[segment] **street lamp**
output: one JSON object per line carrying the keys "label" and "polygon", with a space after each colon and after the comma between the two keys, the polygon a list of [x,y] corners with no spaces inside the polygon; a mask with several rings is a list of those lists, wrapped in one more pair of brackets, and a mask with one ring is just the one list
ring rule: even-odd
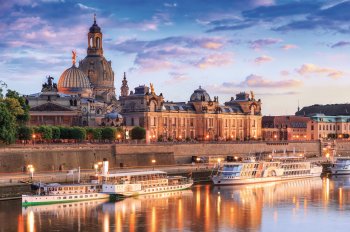
{"label": "street lamp", "polygon": [[200,159],[199,157],[196,158],[197,164],[197,169],[199,169],[199,165]]}
{"label": "street lamp", "polygon": [[32,135],[33,141],[33,145],[35,145],[35,141],[36,135],[34,134]]}
{"label": "street lamp", "polygon": [[28,165],[28,169],[30,174],[30,178],[32,182],[33,181],[33,177],[34,173],[35,170],[33,165],[29,164],[31,165]]}
{"label": "street lamp", "polygon": [[154,170],[154,166],[156,162],[155,158],[154,160],[153,158],[152,161],[151,161],[153,166],[153,170]]}

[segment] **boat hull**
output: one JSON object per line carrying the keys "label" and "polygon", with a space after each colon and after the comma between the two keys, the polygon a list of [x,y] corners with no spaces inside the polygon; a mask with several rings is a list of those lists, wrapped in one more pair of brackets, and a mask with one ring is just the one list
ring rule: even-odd
{"label": "boat hull", "polygon": [[299,176],[291,176],[285,177],[287,176],[273,177],[251,178],[239,179],[240,178],[234,179],[224,179],[212,177],[212,181],[214,185],[237,185],[252,184],[259,183],[274,182],[291,180],[302,179],[318,177],[320,177],[320,174],[313,174],[315,175]]}
{"label": "boat hull", "polygon": [[339,169],[331,168],[331,174],[334,175],[350,175],[350,169]]}
{"label": "boat hull", "polygon": [[101,199],[105,199],[109,198],[109,194],[99,193],[90,193],[82,194],[84,193],[80,194],[76,194],[56,195],[22,195],[22,206],[42,205],[49,204],[65,203],[72,202],[83,201]]}
{"label": "boat hull", "polygon": [[194,184],[192,183],[186,183],[188,184],[184,184],[173,186],[163,186],[159,187],[147,188],[143,190],[139,191],[128,192],[110,193],[116,195],[120,197],[129,197],[141,195],[156,193],[165,192],[178,191],[188,189]]}

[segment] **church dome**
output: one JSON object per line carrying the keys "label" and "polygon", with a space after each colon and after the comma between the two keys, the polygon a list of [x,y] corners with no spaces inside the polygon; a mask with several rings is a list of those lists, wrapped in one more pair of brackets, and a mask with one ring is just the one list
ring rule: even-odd
{"label": "church dome", "polygon": [[199,88],[195,90],[193,94],[191,95],[190,100],[191,102],[200,101],[209,101],[211,100],[209,94],[205,91],[207,90],[202,89],[201,86]]}
{"label": "church dome", "polygon": [[83,94],[81,95],[91,94],[91,85],[89,80],[85,73],[83,72],[74,65],[72,67],[65,70],[60,77],[58,83],[58,91],[66,94]]}

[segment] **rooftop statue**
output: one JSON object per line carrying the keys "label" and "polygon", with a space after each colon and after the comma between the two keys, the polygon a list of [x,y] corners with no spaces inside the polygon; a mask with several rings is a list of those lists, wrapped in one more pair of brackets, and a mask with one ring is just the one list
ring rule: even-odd
{"label": "rooftop statue", "polygon": [[72,63],[75,67],[76,59],[76,51],[72,50]]}
{"label": "rooftop statue", "polygon": [[254,95],[253,91],[250,91],[251,95],[251,99],[254,100]]}
{"label": "rooftop statue", "polygon": [[151,93],[155,93],[153,84],[151,83],[150,82]]}

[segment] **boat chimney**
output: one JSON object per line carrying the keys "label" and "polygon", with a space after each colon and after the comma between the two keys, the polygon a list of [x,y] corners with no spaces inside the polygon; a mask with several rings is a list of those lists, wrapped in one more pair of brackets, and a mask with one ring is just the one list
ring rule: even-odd
{"label": "boat chimney", "polygon": [[103,176],[107,176],[109,169],[108,171],[109,167],[109,163],[107,159],[105,157],[103,160],[102,174]]}

